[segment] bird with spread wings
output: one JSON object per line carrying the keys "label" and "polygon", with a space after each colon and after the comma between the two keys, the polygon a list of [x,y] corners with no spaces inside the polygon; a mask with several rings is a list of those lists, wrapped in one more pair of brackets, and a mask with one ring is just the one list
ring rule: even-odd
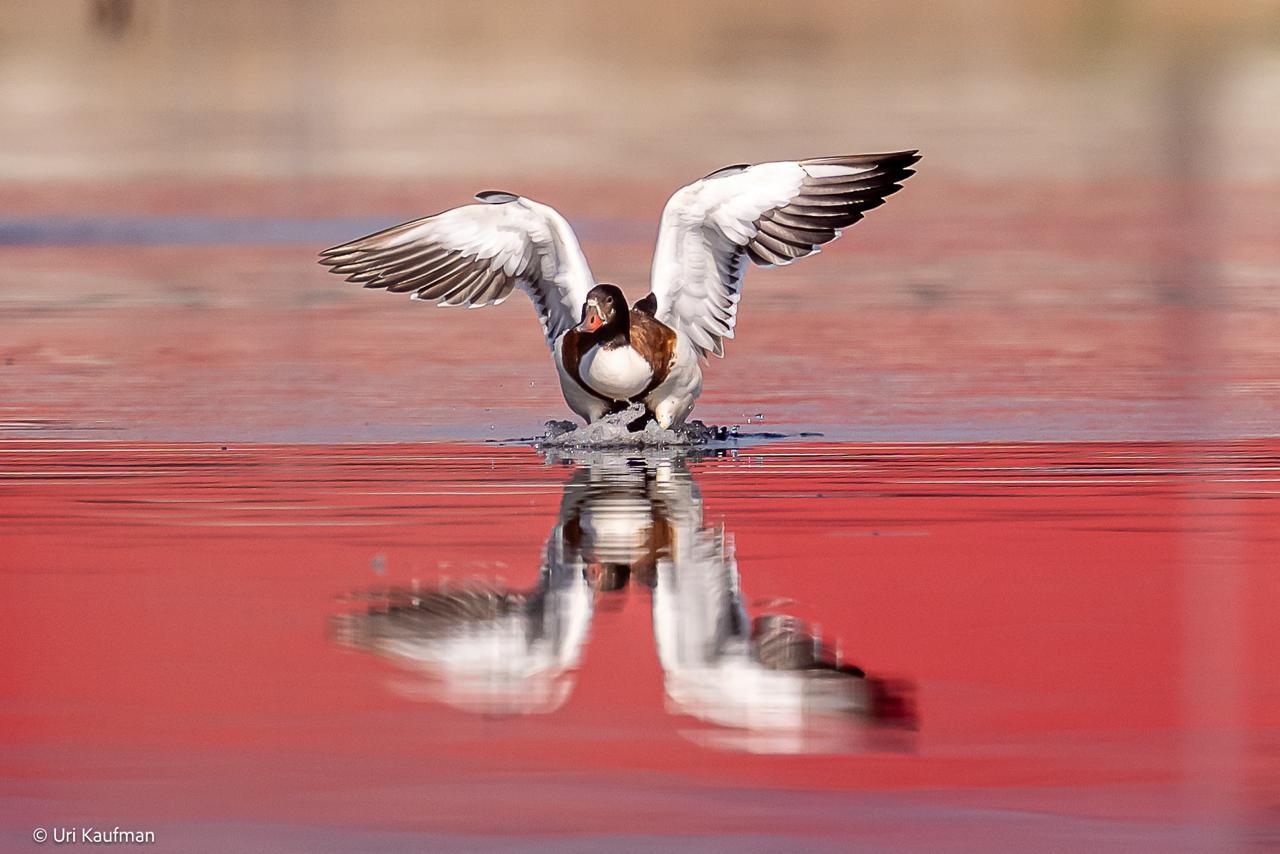
{"label": "bird with spread wings", "polygon": [[915,151],[850,155],[725,167],[674,192],[660,219],[649,294],[629,307],[616,286],[596,282],[573,230],[562,215],[549,206],[515,194],[491,191],[478,194],[477,202],[392,227],[321,252],[321,263],[356,284],[401,293],[439,305],[477,307],[502,303],[517,287],[531,298],[558,370],[563,394],[570,408],[590,422],[639,402],[663,429],[684,423],[702,389],[702,365],[709,354],[723,356],[725,339],[732,339],[747,266],[783,266],[815,253],[899,189],[920,157]]}

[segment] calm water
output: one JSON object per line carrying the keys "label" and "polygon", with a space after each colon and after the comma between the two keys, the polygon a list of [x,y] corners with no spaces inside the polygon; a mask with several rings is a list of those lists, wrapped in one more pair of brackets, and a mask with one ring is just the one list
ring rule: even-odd
{"label": "calm water", "polygon": [[25,840],[34,825],[99,823],[157,830],[162,850],[203,851],[217,845],[278,851],[411,850],[669,850],[675,836],[695,850],[850,849],[867,837],[877,850],[941,843],[967,849],[1089,847],[1101,850],[1261,850],[1277,841],[1280,692],[1275,673],[1280,447],[1274,442],[1161,444],[879,445],[777,443],[714,454],[663,452],[549,458],[531,449],[457,444],[306,446],[160,445],[14,441],[3,447],[4,732],[1,760],[5,832]]}
{"label": "calm water", "polygon": [[[4,2],[0,24],[0,851],[30,849],[33,828],[92,824],[156,831],[158,852],[617,851],[934,850],[1263,851],[1280,843],[1280,266],[1280,21],[1274,3],[934,2],[784,4],[363,2]],[[645,294],[658,214],[673,189],[728,163],[909,147],[925,156],[906,188],[813,260],[747,276],[736,338],[710,366],[695,418],[797,437],[717,454],[555,458],[500,442],[567,415],[537,322],[522,296],[493,311],[447,312],[346,285],[315,264],[318,249],[503,188],[555,205],[576,228],[597,278]]]}

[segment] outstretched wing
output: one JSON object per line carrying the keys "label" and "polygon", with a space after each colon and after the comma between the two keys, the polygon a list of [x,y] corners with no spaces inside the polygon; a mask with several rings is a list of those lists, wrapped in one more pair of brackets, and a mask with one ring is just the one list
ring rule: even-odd
{"label": "outstretched wing", "polygon": [[677,191],[667,203],[662,216],[651,276],[651,290],[657,301],[657,319],[686,334],[703,356],[710,351],[723,356],[723,338],[732,338],[747,259],[765,267],[783,265],[816,252],[900,188],[920,156],[914,151],[853,155],[727,167]]}
{"label": "outstretched wing", "polygon": [[439,305],[476,307],[503,302],[516,286],[528,293],[539,316],[549,345],[580,320],[582,306],[594,282],[578,241],[567,221],[551,207],[509,193],[487,192],[476,196],[481,202],[399,225],[321,252],[320,262],[342,276],[367,288],[384,288],[393,292],[412,292],[414,299],[435,301]]}

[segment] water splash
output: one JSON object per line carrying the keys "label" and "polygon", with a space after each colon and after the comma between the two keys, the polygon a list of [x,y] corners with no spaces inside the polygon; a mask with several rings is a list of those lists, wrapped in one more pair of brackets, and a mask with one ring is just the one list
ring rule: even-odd
{"label": "water splash", "polygon": [[564,447],[587,448],[696,446],[735,441],[738,429],[705,424],[694,419],[677,428],[663,429],[651,418],[640,431],[632,431],[628,426],[646,414],[643,404],[636,404],[623,411],[612,414],[582,427],[571,421],[546,421],[544,435],[532,440],[541,447]]}

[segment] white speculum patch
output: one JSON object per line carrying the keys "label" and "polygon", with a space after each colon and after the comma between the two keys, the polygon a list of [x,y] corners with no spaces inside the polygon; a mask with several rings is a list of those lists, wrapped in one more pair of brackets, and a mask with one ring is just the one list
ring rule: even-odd
{"label": "white speculum patch", "polygon": [[582,360],[580,372],[585,382],[600,394],[619,400],[629,399],[643,391],[652,379],[652,372],[648,363],[631,345],[608,349],[597,346],[588,351]]}

